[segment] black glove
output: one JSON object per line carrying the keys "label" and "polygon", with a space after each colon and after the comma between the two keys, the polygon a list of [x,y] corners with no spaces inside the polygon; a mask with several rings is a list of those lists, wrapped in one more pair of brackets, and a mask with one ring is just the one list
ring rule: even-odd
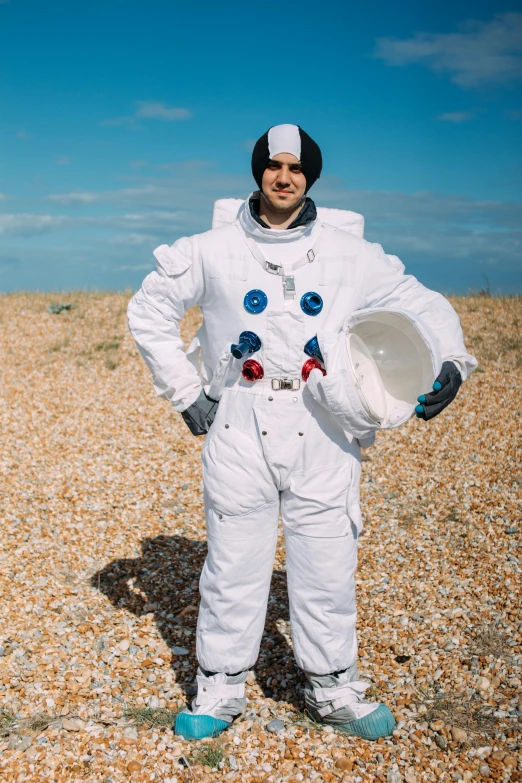
{"label": "black glove", "polygon": [[423,419],[427,421],[435,417],[454,400],[462,383],[461,375],[455,364],[451,361],[445,361],[442,366],[441,371],[433,385],[433,392],[419,396],[418,400],[420,404],[415,407],[417,418]]}
{"label": "black glove", "polygon": [[184,411],[180,413],[193,435],[198,436],[206,434],[210,428],[216,415],[218,406],[218,401],[213,400],[207,396],[203,389],[196,401]]}

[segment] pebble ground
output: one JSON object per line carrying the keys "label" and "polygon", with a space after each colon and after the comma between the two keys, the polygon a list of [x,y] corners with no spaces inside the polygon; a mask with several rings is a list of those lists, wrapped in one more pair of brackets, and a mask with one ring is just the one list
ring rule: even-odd
{"label": "pebble ground", "polygon": [[[196,663],[194,651],[199,575],[206,549],[199,457],[202,439],[194,439],[166,401],[155,398],[149,374],[126,329],[127,294],[12,294],[0,298],[0,359],[2,370],[0,406],[0,508],[2,521],[0,566],[0,780],[111,783],[123,781],[174,783],[194,781],[339,781],[394,783],[422,781],[522,780],[522,632],[521,601],[522,483],[520,391],[522,384],[522,300],[481,297],[452,299],[462,319],[468,347],[480,364],[451,407],[430,424],[413,420],[396,431],[381,433],[363,461],[362,500],[365,523],[357,578],[361,675],[372,683],[372,697],[388,704],[399,722],[391,739],[364,742],[311,723],[301,714],[303,678],[291,655],[283,541],[278,548],[265,633],[257,669],[249,674],[247,713],[217,742],[186,743],[166,727],[135,726],[128,712],[161,716],[180,708],[193,691]],[[198,326],[199,312],[190,311],[182,323],[186,341]],[[52,315],[46,308],[64,302],[77,306]]]}

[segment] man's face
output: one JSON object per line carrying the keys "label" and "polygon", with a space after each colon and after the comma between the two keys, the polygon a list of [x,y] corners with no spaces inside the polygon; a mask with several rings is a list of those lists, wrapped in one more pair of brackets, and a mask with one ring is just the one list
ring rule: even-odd
{"label": "man's face", "polygon": [[262,183],[262,192],[273,210],[279,212],[288,212],[294,210],[305,194],[306,186],[306,180],[299,160],[293,155],[289,153],[278,153],[269,163],[263,174]]}

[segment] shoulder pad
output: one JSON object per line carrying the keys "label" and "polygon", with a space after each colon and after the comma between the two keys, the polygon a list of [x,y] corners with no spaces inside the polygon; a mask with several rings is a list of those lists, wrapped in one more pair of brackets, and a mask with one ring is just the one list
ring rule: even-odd
{"label": "shoulder pad", "polygon": [[164,244],[156,248],[153,252],[157,262],[157,270],[163,270],[168,276],[173,276],[181,274],[192,265],[192,253],[186,254],[178,247],[176,247],[177,243],[171,246]]}

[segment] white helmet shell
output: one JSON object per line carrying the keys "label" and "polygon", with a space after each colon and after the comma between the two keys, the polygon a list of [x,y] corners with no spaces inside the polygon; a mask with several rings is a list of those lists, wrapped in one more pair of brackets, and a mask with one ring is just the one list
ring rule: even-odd
{"label": "white helmet shell", "polygon": [[398,427],[414,415],[418,395],[429,391],[440,371],[441,359],[437,338],[428,326],[415,314],[403,310],[383,308],[369,308],[355,312],[345,323],[341,333],[319,332],[318,339],[327,372],[324,378],[317,369],[310,374],[308,385],[313,396],[328,407],[344,431],[358,438],[364,438],[376,430]]}
{"label": "white helmet shell", "polygon": [[371,419],[382,428],[392,428],[400,425],[413,415],[418,396],[430,390],[440,370],[441,361],[437,340],[426,325],[415,315],[401,310],[368,309],[357,312],[344,326],[348,367],[362,404]]}

